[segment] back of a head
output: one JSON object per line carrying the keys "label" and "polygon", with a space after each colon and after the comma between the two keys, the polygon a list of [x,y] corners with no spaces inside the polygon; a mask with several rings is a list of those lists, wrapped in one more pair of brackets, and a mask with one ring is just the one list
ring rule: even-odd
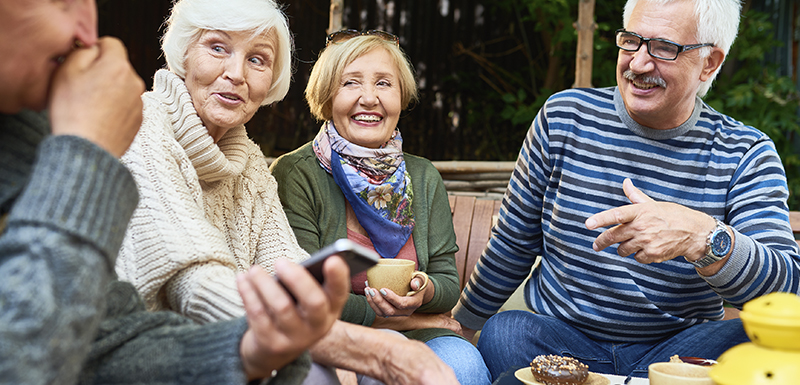
{"label": "back of a head", "polygon": [[169,70],[185,79],[185,61],[188,48],[199,36],[201,32],[207,30],[230,31],[247,31],[257,35],[267,32],[274,33],[277,43],[276,55],[273,71],[273,82],[265,100],[260,104],[265,105],[283,99],[288,91],[291,82],[293,42],[286,17],[279,4],[272,0],[178,0],[174,5],[167,21],[167,28],[162,39],[162,47]]}
{"label": "back of a head", "polygon": [[[646,1],[658,4],[667,4],[677,2],[689,1],[694,3],[694,17],[697,23],[696,43],[712,43],[717,47],[721,48],[727,57],[731,47],[737,36],[741,13],[741,0],[628,0],[624,8],[623,17],[623,26],[627,27],[633,10],[637,3]],[[700,85],[697,95],[701,97],[707,93],[720,70],[721,65],[717,70],[707,81]],[[699,48],[700,53],[705,57],[710,53],[711,47]]]}

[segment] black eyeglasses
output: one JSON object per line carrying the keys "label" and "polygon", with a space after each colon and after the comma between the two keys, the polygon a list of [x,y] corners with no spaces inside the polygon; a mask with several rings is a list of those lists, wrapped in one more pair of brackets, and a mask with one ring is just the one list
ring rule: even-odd
{"label": "black eyeglasses", "polygon": [[376,36],[381,38],[384,40],[392,42],[399,46],[399,37],[393,34],[379,30],[366,30],[362,31],[351,29],[345,29],[332,33],[326,37],[326,47],[333,43],[340,43],[355,37],[362,36]]}
{"label": "black eyeglasses", "polygon": [[679,54],[683,52],[703,47],[714,46],[712,43],[681,45],[668,40],[657,38],[645,38],[635,33],[627,31],[623,29],[619,29],[615,31],[616,37],[616,46],[620,49],[630,52],[634,52],[639,50],[642,44],[646,43],[648,52],[652,56],[659,59],[670,61],[676,60]]}

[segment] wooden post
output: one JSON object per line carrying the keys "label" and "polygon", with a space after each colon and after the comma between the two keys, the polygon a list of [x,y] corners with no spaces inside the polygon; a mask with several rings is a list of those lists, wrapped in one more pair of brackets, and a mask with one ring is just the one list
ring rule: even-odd
{"label": "wooden post", "polygon": [[578,33],[578,38],[576,56],[576,67],[575,82],[572,87],[592,87],[591,82],[593,50],[593,35],[597,26],[594,21],[595,0],[579,0],[578,21],[574,25]]}
{"label": "wooden post", "polygon": [[331,0],[330,4],[330,8],[329,25],[327,32],[329,34],[338,31],[342,29],[342,18],[343,0]]}

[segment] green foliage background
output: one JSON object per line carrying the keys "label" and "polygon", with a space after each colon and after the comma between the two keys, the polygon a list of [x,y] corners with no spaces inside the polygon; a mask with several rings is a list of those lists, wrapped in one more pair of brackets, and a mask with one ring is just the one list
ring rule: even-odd
{"label": "green foliage background", "polygon": [[704,100],[715,109],[762,131],[772,139],[781,158],[786,172],[790,191],[789,207],[793,210],[800,210],[800,148],[800,125],[798,115],[800,103],[797,87],[789,76],[777,76],[777,65],[765,62],[764,58],[767,51],[779,44],[773,39],[773,27],[765,13],[750,11],[743,17],[738,38],[731,50],[726,66],[718,77],[714,86]]}
{"label": "green foliage background", "polygon": [[[573,25],[578,13],[578,0],[497,0],[490,7],[489,12],[512,13],[515,20],[505,27],[505,35],[470,49],[464,60],[474,60],[483,69],[478,77],[465,73],[453,77],[454,89],[462,94],[467,112],[466,126],[483,138],[471,151],[470,158],[481,160],[514,160],[528,127],[547,98],[555,92],[571,87],[575,76],[575,48],[577,44],[577,34]],[[777,67],[765,62],[765,54],[776,45],[768,15],[746,9],[740,27],[740,33],[714,86],[704,100],[714,108],[764,132],[772,138],[781,157],[786,171],[791,194],[789,208],[800,211],[800,126],[798,119],[800,100],[796,86],[790,77],[777,75]],[[604,0],[597,3],[595,10],[596,33],[594,39],[592,83],[595,88],[616,85],[615,72],[617,52],[613,40],[613,31],[622,26],[622,11],[625,0]],[[487,84],[492,91],[486,92]]]}

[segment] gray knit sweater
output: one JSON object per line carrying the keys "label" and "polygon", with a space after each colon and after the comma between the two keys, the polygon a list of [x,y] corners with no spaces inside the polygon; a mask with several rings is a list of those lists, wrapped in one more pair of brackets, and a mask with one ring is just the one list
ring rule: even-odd
{"label": "gray knit sweater", "polygon": [[[68,136],[47,137],[49,127],[46,116],[25,112],[14,116],[0,115],[0,213],[4,219],[0,245],[0,384],[122,384],[241,384],[246,382],[239,356],[239,343],[248,324],[242,319],[200,326],[171,312],[146,313],[140,297],[132,286],[115,280],[114,263],[129,219],[137,203],[136,187],[130,175],[117,159],[86,140]],[[279,373],[272,383],[299,383],[309,368],[309,356],[305,355]]]}

